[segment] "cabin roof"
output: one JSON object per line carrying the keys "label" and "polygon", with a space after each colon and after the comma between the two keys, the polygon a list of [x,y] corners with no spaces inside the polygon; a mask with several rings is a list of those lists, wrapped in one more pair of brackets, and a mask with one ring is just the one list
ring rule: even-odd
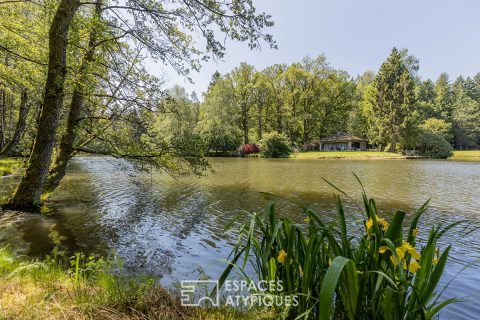
{"label": "cabin roof", "polygon": [[318,141],[324,143],[329,142],[355,142],[360,142],[364,141],[367,142],[368,140],[349,134],[339,134],[323,138]]}

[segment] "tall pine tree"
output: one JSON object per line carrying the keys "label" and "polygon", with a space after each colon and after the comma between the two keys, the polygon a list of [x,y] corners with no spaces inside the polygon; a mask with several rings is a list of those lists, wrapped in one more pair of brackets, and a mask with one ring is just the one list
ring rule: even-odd
{"label": "tall pine tree", "polygon": [[407,132],[408,120],[412,113],[415,99],[414,87],[415,87],[412,75],[403,61],[402,54],[394,47],[389,57],[382,65],[377,75],[374,80],[373,93],[371,100],[370,125],[376,141],[383,149],[387,143],[390,143],[390,152],[395,152],[397,144],[403,137],[403,132]]}

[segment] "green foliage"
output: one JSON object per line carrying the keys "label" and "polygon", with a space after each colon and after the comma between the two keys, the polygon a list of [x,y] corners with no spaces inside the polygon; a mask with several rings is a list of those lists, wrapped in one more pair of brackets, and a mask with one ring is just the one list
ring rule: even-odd
{"label": "green foliage", "polygon": [[286,135],[276,132],[271,132],[264,135],[263,139],[260,142],[260,148],[262,156],[267,158],[271,158],[288,157],[292,151],[288,144]]}
{"label": "green foliage", "polygon": [[242,134],[240,129],[237,125],[239,118],[234,102],[234,98],[229,81],[218,78],[206,95],[204,101],[201,106],[199,118],[195,131],[200,135],[205,142],[207,151],[208,152],[227,154],[229,152],[236,152],[242,141]]}
{"label": "green foliage", "polygon": [[384,62],[375,78],[373,86],[369,91],[366,97],[370,104],[369,111],[369,117],[372,139],[377,143],[384,146],[389,142],[391,145],[391,151],[395,151],[396,145],[404,136],[403,132],[408,132],[409,119],[413,111],[415,97],[414,90],[415,86],[411,72],[404,62],[406,56],[394,48],[386,62]]}
{"label": "green foliage", "polygon": [[432,118],[428,118],[420,125],[420,129],[426,132],[430,132],[430,133],[438,135],[442,137],[447,141],[452,141],[453,137],[452,128],[452,124],[442,119]]}
{"label": "green foliage", "polygon": [[453,155],[453,149],[450,143],[441,136],[437,134],[428,131],[421,134],[417,142],[416,149],[419,151],[421,155],[431,158],[442,159],[447,159]]}
{"label": "green foliage", "polygon": [[374,200],[363,194],[364,206],[362,223],[353,235],[348,229],[344,211],[340,197],[336,196],[338,220],[336,224],[327,224],[322,220],[321,215],[311,210],[305,210],[305,225],[296,224],[287,218],[279,219],[272,204],[263,213],[253,214],[250,222],[241,226],[237,244],[232,253],[233,258],[220,279],[220,286],[235,266],[243,270],[247,263],[251,263],[256,273],[254,278],[267,281],[282,281],[283,289],[280,295],[298,295],[299,306],[276,311],[283,312],[293,319],[331,319],[332,315],[337,319],[434,319],[440,310],[457,299],[441,301],[435,291],[447,261],[450,246],[440,253],[437,242],[440,237],[456,224],[444,228],[432,227],[426,242],[418,238],[418,221],[426,210],[427,203],[414,214],[407,230],[403,230],[405,212],[397,211],[389,222],[380,216]]}

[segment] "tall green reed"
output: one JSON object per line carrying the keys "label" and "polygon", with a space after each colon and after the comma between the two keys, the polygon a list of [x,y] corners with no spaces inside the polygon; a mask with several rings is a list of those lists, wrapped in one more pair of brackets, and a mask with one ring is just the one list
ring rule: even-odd
{"label": "tall green reed", "polygon": [[363,211],[363,225],[360,234],[349,234],[345,213],[340,196],[334,194],[337,214],[337,224],[325,223],[317,212],[309,209],[305,210],[305,224],[295,223],[287,218],[279,218],[272,203],[264,212],[252,214],[250,222],[241,225],[237,242],[232,252],[230,261],[219,280],[220,287],[236,267],[245,275],[247,263],[252,264],[257,280],[282,281],[283,287],[281,294],[298,296],[299,304],[295,307],[290,306],[278,311],[288,319],[430,319],[438,315],[440,310],[458,299],[439,300],[435,291],[445,268],[450,250],[450,245],[440,253],[437,240],[460,222],[455,223],[443,228],[439,226],[431,227],[426,241],[419,241],[418,221],[427,209],[428,201],[415,213],[405,231],[404,227],[406,213],[398,210],[390,221],[381,216],[373,199],[368,198],[362,186]]}

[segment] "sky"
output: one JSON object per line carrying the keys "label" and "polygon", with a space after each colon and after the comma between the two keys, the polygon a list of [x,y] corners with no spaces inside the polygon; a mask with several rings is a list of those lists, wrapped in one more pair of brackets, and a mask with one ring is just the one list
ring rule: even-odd
{"label": "sky", "polygon": [[196,91],[199,95],[206,90],[213,73],[217,70],[223,74],[230,71],[244,61],[254,66],[259,70],[276,63],[291,63],[300,61],[306,55],[314,56],[324,53],[333,68],[346,70],[352,77],[369,70],[377,71],[393,47],[409,49],[409,53],[417,57],[420,62],[419,75],[423,78],[436,79],[441,72],[447,72],[452,79],[460,75],[472,76],[480,71],[480,1],[476,0],[354,0],[252,0],[258,10],[271,14],[276,26],[268,29],[278,44],[278,50],[269,49],[266,44],[261,51],[251,51],[245,43],[228,42],[225,58],[221,61],[210,61],[204,64],[200,72],[194,72],[190,75],[194,83],[190,83],[166,66],[154,65],[155,72],[164,73],[169,85],[177,84],[183,86],[189,91]]}

